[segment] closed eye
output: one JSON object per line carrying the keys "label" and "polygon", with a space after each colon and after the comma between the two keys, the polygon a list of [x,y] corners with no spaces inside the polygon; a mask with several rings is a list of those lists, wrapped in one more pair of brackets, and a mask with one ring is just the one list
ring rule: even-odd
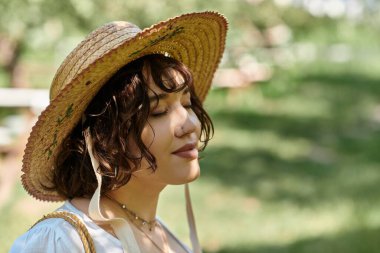
{"label": "closed eye", "polygon": [[[168,113],[169,109],[166,109],[162,111],[153,111],[151,114],[152,117],[160,117],[166,115]],[[193,109],[193,105],[191,104],[187,104],[182,106],[188,110],[191,109],[191,110]]]}
{"label": "closed eye", "polygon": [[165,115],[166,113],[167,115],[168,109],[163,110],[165,111],[152,112],[151,115],[153,117],[159,117]]}

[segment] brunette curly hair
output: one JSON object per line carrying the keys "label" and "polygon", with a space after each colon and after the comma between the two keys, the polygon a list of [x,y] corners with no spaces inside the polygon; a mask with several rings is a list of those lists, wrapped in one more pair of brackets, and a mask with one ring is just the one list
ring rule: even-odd
{"label": "brunette curly hair", "polygon": [[[161,90],[168,93],[181,91],[188,86],[191,96],[192,109],[197,116],[201,124],[201,133],[200,140],[203,144],[200,150],[204,150],[214,131],[212,122],[194,91],[193,80],[190,70],[182,63],[174,59],[158,54],[142,57],[126,65],[110,78],[93,99],[84,113],[84,121],[77,124],[71,133],[64,141],[55,163],[53,182],[58,193],[70,199],[76,197],[91,197],[97,186],[97,182],[86,147],[83,132],[88,127],[92,136],[94,157],[101,163],[98,172],[103,175],[102,193],[124,186],[130,180],[132,173],[138,168],[143,157],[147,160],[152,170],[156,170],[156,159],[149,151],[148,147],[144,144],[141,138],[142,130],[147,123],[151,108],[149,103],[147,78],[143,73],[144,68],[148,69],[152,79]],[[141,153],[138,157],[129,150],[128,141],[134,142]],[[177,83],[173,75],[173,68],[183,77],[184,83]]]}

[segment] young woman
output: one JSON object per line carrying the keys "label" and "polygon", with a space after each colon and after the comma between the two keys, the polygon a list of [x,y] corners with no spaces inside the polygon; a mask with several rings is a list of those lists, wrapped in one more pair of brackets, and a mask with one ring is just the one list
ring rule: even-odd
{"label": "young woman", "polygon": [[[59,68],[51,86],[51,102],[39,118],[29,138],[24,157],[22,182],[27,192],[39,200],[52,201],[66,201],[59,210],[71,214],[70,218],[53,216],[38,223],[14,242],[11,252],[84,252],[88,247],[97,252],[192,252],[180,241],[155,216],[160,193],[167,185],[185,184],[188,216],[194,252],[201,252],[195,230],[187,184],[199,177],[200,170],[198,160],[200,151],[204,149],[213,132],[212,122],[201,105],[210,87],[212,78],[223,52],[227,27],[226,19],[218,13],[206,12],[186,14],[160,23],[142,31],[135,25],[125,22],[115,22],[104,25],[93,32],[72,51]],[[84,226],[94,247],[81,240],[77,226]]]}

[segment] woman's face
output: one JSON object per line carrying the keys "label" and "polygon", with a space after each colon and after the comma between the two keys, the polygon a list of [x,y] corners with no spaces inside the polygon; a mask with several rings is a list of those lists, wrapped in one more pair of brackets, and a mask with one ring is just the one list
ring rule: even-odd
{"label": "woman's face", "polygon": [[[142,180],[153,180],[159,184],[183,184],[194,180],[200,175],[200,170],[198,160],[198,144],[201,132],[201,125],[196,115],[191,108],[190,92],[187,87],[178,92],[168,93],[164,92],[153,82],[152,78],[147,78],[150,90],[149,91],[151,113],[145,126],[142,133],[142,140],[156,159],[157,169],[153,173],[146,160],[142,160],[141,169],[135,172],[134,176]],[[173,70],[173,76],[177,81],[177,83],[182,83],[183,79],[179,73]],[[160,100],[157,101],[157,95]]]}

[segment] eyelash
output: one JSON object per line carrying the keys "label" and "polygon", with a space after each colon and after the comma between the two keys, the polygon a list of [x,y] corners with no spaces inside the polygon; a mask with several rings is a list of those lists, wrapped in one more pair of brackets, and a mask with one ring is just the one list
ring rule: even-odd
{"label": "eyelash", "polygon": [[[156,113],[152,113],[151,116],[154,117],[159,117],[165,115],[168,111],[168,109],[165,109],[165,111]],[[184,108],[188,109],[192,109],[193,107],[193,105],[191,104],[187,105],[183,105]]]}

